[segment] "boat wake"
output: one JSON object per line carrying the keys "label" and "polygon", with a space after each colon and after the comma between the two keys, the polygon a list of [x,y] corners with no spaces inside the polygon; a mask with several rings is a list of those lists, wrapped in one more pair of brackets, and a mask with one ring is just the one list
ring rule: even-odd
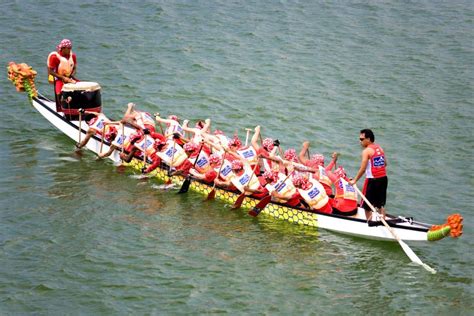
{"label": "boat wake", "polygon": [[176,184],[172,183],[170,184],[153,185],[151,186],[153,189],[164,190],[168,190],[177,188]]}

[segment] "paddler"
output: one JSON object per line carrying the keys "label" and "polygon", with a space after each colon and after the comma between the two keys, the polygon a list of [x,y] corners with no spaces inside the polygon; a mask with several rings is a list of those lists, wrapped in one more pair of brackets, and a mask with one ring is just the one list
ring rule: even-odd
{"label": "paddler", "polygon": [[335,187],[335,196],[332,202],[333,214],[337,214],[341,215],[350,216],[356,215],[358,210],[357,205],[357,194],[353,186],[349,184],[349,180],[343,167],[339,166],[334,172],[327,171],[327,175],[333,183]]}
{"label": "paddler", "polygon": [[192,168],[190,172],[194,178],[198,179],[210,184],[215,182],[217,187],[225,188],[231,191],[236,191],[235,187],[230,180],[233,175],[231,163],[227,158],[231,156],[226,154],[225,157],[216,152],[209,156],[209,161],[211,169],[207,170],[203,174],[202,169]]}
{"label": "paddler", "polygon": [[197,144],[202,142],[210,127],[211,121],[209,118],[204,121],[200,120],[197,121],[194,128],[188,126],[189,121],[185,120],[183,123],[182,127],[184,131],[193,134],[193,135],[190,139],[190,141],[195,143]]}
{"label": "paddler", "polygon": [[[176,143],[182,146],[190,140],[185,138],[185,134],[182,125],[181,125],[179,117],[175,115],[169,115],[167,119],[160,118],[160,113],[155,113],[155,119],[159,124],[162,130],[161,122],[166,124],[166,128],[163,132],[165,137],[168,139],[176,141]],[[187,122],[185,120],[183,123]]]}
{"label": "paddler", "polygon": [[278,150],[279,142],[278,140],[277,142],[270,138],[266,138],[261,142],[261,146],[257,141],[262,138],[260,133],[261,127],[256,125],[254,132],[254,134],[251,140],[251,143],[257,154],[258,155],[263,158],[262,160],[263,167],[263,171],[270,171],[275,170],[279,167],[274,165],[272,161],[265,158],[275,155],[277,148]]}
{"label": "paddler", "polygon": [[241,192],[256,198],[260,199],[269,193],[268,191],[263,185],[248,162],[241,158],[233,161],[231,166],[234,175],[231,179],[231,181],[236,188]]}
{"label": "paddler", "polygon": [[[217,154],[213,154],[209,156],[209,168],[206,168],[194,167],[190,169],[190,174],[195,178],[201,180],[206,183],[212,183],[216,180],[218,172],[216,170],[220,167],[221,161],[221,157]],[[199,161],[197,161],[197,164],[199,164]]]}
{"label": "paddler", "polygon": [[289,177],[282,173],[275,170],[269,170],[265,171],[261,178],[264,180],[265,186],[271,196],[273,201],[286,204],[292,207],[300,206],[300,201],[301,197],[297,190],[293,184],[291,178],[291,173]]}
{"label": "paddler", "polygon": [[292,180],[294,185],[303,199],[308,204],[310,209],[314,209],[323,213],[332,213],[332,208],[330,203],[329,198],[324,188],[321,183],[316,180],[312,178],[308,178],[308,176],[304,174],[296,174]]}
{"label": "paddler", "polygon": [[[136,121],[135,116],[131,113],[135,111],[133,102],[127,105],[127,109],[121,121],[106,122],[105,125],[121,125],[121,131],[117,137],[111,143],[107,152],[103,153],[99,153],[99,157],[102,158],[110,156],[114,150],[119,149],[123,149],[128,151],[134,146],[130,144],[130,139],[132,136],[138,139],[145,134],[150,134],[153,138],[160,137],[155,135],[154,123],[147,122],[147,124],[138,124]],[[124,128],[126,124],[128,127]]]}
{"label": "paddler", "polygon": [[128,103],[127,111],[122,119],[122,123],[130,125],[138,129],[142,130],[147,129],[151,133],[155,133],[155,122],[152,116],[148,112],[140,111],[136,110],[136,105],[133,103]]}
{"label": "paddler", "polygon": [[242,143],[236,133],[233,138],[229,140],[228,144],[228,148],[230,152],[232,152],[245,161],[249,164],[251,169],[255,169],[255,174],[260,176],[260,168],[258,164],[259,162],[257,151],[253,145],[247,146],[242,146]]}
{"label": "paddler", "polygon": [[[187,157],[180,165],[175,167],[175,169],[172,173],[172,175],[181,175],[186,176],[189,174],[190,170],[194,165],[198,166],[198,161],[201,165],[202,162],[202,168],[207,170],[210,166],[209,165],[209,160],[210,151],[209,147],[204,144],[203,142],[199,144],[190,141],[183,146],[183,150]],[[196,162],[196,164],[193,163]]]}
{"label": "paddler", "polygon": [[78,81],[75,77],[77,66],[76,54],[72,52],[72,42],[68,39],[64,39],[56,46],[57,50],[50,53],[47,59],[48,79],[51,84],[54,84],[56,107],[57,112],[61,111],[61,103],[60,99],[62,87],[66,83],[75,83]]}
{"label": "paddler", "polygon": [[[375,139],[373,131],[369,129],[362,129],[360,132],[359,139],[361,147],[363,148],[361,156],[361,165],[355,177],[348,184],[355,185],[365,172],[366,176],[363,189],[363,193],[371,204],[375,207],[379,209],[383,217],[385,217],[385,211],[386,195],[388,183],[387,172],[386,173],[387,160],[383,150],[380,145],[374,143]],[[370,219],[372,210],[369,205],[363,201],[360,205],[365,209],[367,218]]]}
{"label": "paddler", "polygon": [[130,162],[133,157],[140,159],[144,158],[144,155],[153,162],[149,167],[142,168],[142,173],[148,173],[152,171],[158,167],[161,162],[161,158],[159,155],[166,143],[166,140],[163,135],[155,132],[153,133],[148,132],[144,134],[139,130],[138,130],[130,136],[126,146],[125,150],[128,154],[122,153],[120,154],[120,158],[126,162]]}
{"label": "paddler", "polygon": [[106,141],[110,142],[115,139],[117,135],[117,131],[116,127],[106,123],[111,123],[111,121],[102,113],[90,111],[86,111],[83,109],[79,109],[79,112],[84,115],[85,114],[93,115],[94,117],[87,122],[89,127],[85,137],[80,143],[76,143],[76,148],[79,149],[85,146],[93,135],[97,135],[104,138]]}
{"label": "paddler", "polygon": [[332,187],[332,183],[328,176],[327,177],[327,172],[333,169],[337,161],[339,155],[336,151],[331,155],[332,159],[330,163],[326,167],[324,162],[325,158],[323,154],[313,154],[309,159],[308,156],[309,141],[305,141],[302,145],[302,148],[299,154],[299,158],[302,164],[317,171],[313,173],[313,177],[321,183],[329,196],[333,195]]}

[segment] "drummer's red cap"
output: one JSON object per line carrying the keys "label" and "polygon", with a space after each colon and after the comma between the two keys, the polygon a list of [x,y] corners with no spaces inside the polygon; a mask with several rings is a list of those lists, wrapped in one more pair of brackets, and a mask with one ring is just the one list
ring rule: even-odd
{"label": "drummer's red cap", "polygon": [[72,48],[72,42],[68,39],[64,39],[58,44],[57,49],[60,50],[64,48]]}
{"label": "drummer's red cap", "polygon": [[243,163],[239,160],[233,160],[231,166],[232,170],[237,170],[235,171],[243,169]]}

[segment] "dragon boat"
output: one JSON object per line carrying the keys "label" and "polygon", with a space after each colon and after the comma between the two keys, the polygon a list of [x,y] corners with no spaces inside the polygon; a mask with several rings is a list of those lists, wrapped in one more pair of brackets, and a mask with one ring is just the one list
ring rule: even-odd
{"label": "dragon boat", "polygon": [[[356,216],[347,216],[322,213],[317,211],[292,207],[280,203],[270,202],[260,211],[263,215],[297,224],[303,225],[369,239],[395,241],[399,238],[406,241],[436,241],[448,236],[456,238],[462,235],[462,218],[460,214],[451,214],[443,225],[433,225],[417,221],[410,217],[387,215],[386,220],[387,227],[380,221],[367,221],[364,210],[360,207]],[[36,110],[54,126],[74,141],[78,142],[85,137],[88,127],[86,123],[77,118],[77,112],[68,108],[69,112],[57,109],[56,102],[38,93],[34,81],[36,73],[32,68],[25,64],[18,64],[11,62],[8,67],[8,77],[16,87],[19,92],[27,92],[31,103]],[[100,109],[100,85],[93,83],[86,88],[84,83],[77,92],[83,100],[75,104],[76,107]],[[179,187],[186,179],[181,175],[169,176],[169,166],[162,165],[148,175],[166,183],[172,183]],[[86,145],[87,149],[97,154],[108,151],[111,143],[94,134]],[[116,163],[140,170],[149,162],[134,158],[129,163],[121,162],[119,150],[115,150],[108,158]],[[237,200],[239,193],[231,192],[222,188],[215,187],[215,198],[232,204]],[[207,196],[213,188],[213,186],[193,178],[190,185],[189,189]],[[241,209],[250,209],[256,206],[260,200],[246,196],[241,205]],[[94,92],[91,98],[85,98],[83,94]],[[68,91],[68,93],[75,93],[75,91]],[[89,104],[91,99],[93,104]]]}

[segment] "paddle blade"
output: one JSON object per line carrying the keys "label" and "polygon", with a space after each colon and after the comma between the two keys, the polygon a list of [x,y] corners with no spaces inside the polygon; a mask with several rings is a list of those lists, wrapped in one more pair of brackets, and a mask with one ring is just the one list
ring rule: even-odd
{"label": "paddle blade", "polygon": [[428,271],[434,274],[436,273],[436,270],[432,268],[426,264],[421,261],[421,260],[405,242],[401,240],[398,240],[402,248],[411,261],[419,265],[420,265]]}
{"label": "paddle blade", "polygon": [[183,183],[182,186],[178,192],[179,193],[181,194],[184,193],[188,192],[191,181],[191,178],[189,177],[187,177]]}
{"label": "paddle blade", "polygon": [[207,197],[207,200],[210,200],[215,199],[216,191],[214,187],[209,193]]}
{"label": "paddle blade", "polygon": [[251,209],[248,213],[251,216],[255,217],[259,215],[260,213],[266,206],[271,200],[271,196],[267,195],[269,196],[266,196],[259,201],[256,206]]}
{"label": "paddle blade", "polygon": [[240,208],[242,204],[245,197],[245,193],[240,194],[236,201],[232,207],[232,209],[236,209]]}

